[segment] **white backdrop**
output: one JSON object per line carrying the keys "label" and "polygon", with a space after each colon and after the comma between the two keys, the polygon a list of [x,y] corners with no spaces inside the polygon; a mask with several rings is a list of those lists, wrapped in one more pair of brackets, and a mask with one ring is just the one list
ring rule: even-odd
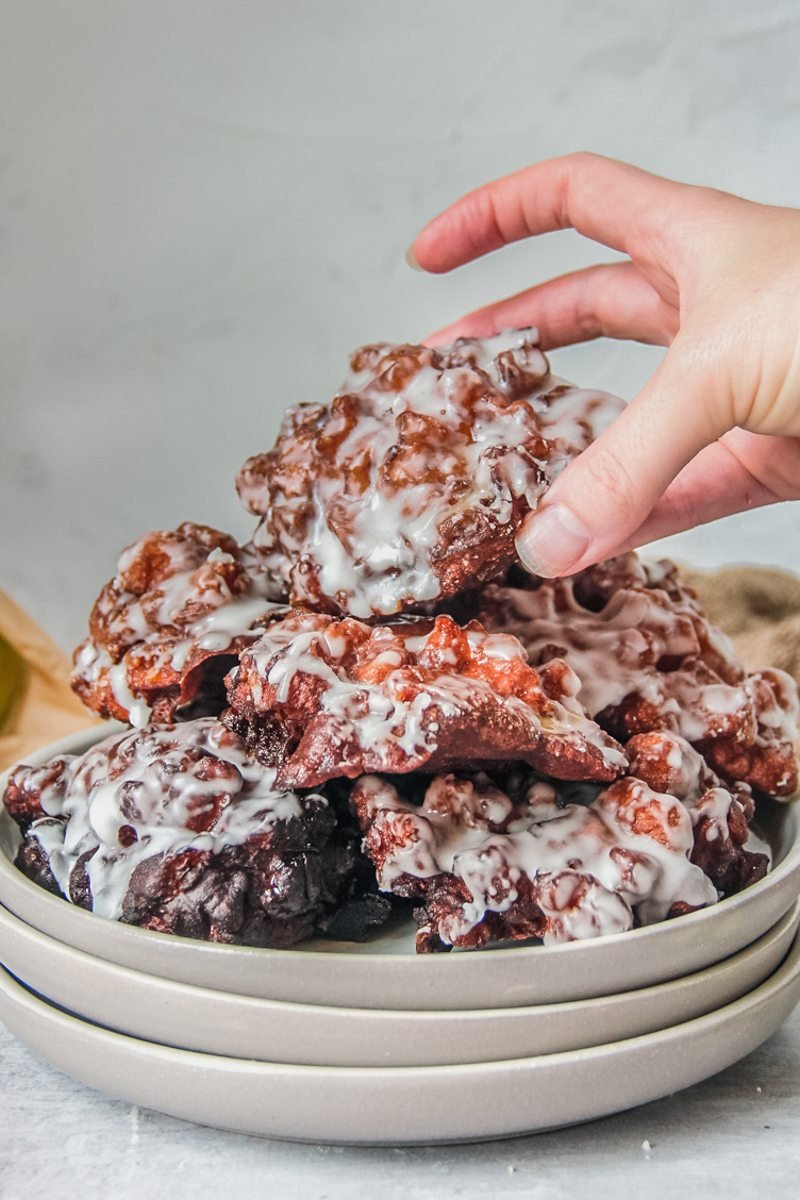
{"label": "white backdrop", "polygon": [[[766,201],[797,204],[800,187],[800,12],[795,0],[755,4],[725,0],[337,0],[277,3],[269,0],[0,0],[0,501],[2,505],[2,585],[29,608],[66,648],[81,636],[88,608],[121,548],[141,532],[192,517],[243,534],[251,525],[236,501],[232,478],[245,455],[268,447],[286,403],[327,398],[338,384],[349,349],[366,340],[413,340],[468,309],[548,276],[608,256],[568,232],[514,247],[442,279],[415,274],[403,263],[403,250],[424,221],[463,190],[536,159],[574,149],[593,149],[681,178],[726,188]],[[797,506],[785,505],[674,538],[668,549],[698,564],[746,560],[800,567]],[[658,360],[655,349],[602,342],[554,355],[559,373],[632,396]]]}

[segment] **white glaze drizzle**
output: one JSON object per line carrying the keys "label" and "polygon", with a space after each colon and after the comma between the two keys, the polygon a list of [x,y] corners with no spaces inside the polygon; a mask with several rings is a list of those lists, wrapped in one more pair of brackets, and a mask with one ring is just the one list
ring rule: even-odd
{"label": "white glaze drizzle", "polygon": [[[659,583],[673,568],[669,562],[645,566],[632,553],[619,560],[632,582],[615,590],[599,613],[585,608],[575,596],[576,578],[544,582],[535,590],[495,587],[488,588],[489,603],[479,616],[489,629],[507,629],[523,642],[534,664],[541,665],[552,653],[567,660],[580,679],[579,699],[591,717],[618,705],[633,692],[660,711],[666,726],[690,742],[723,735],[735,729],[746,732],[749,744],[763,743],[765,738],[793,742],[797,737],[798,705],[796,685],[785,672],[770,670],[746,676],[729,639],[708,621],[691,594],[681,589],[680,599],[659,588]],[[726,683],[704,662],[699,630],[709,650],[739,682]],[[686,666],[662,672],[656,665],[663,657],[686,662]]]}
{"label": "white glaze drizzle", "polygon": [[[146,534],[121,554],[113,585],[101,595],[97,607],[103,618],[105,635],[123,649],[115,660],[104,646],[89,639],[78,649],[72,677],[93,688],[105,675],[115,700],[134,727],[141,728],[149,722],[151,711],[146,701],[131,689],[131,662],[145,645],[165,668],[180,673],[195,652],[224,653],[238,637],[256,636],[268,615],[283,606],[274,601],[275,584],[248,548],[237,548],[240,562],[218,546],[209,550],[188,535]],[[125,578],[135,569],[137,558],[158,538],[158,553],[167,558],[168,566],[144,596],[125,589]],[[232,591],[219,567],[234,566],[239,590]]]}
{"label": "white glaze drizzle", "polygon": [[[442,524],[477,509],[497,526],[507,524],[520,497],[532,510],[552,478],[620,411],[621,402],[605,393],[575,389],[552,375],[530,329],[500,334],[488,340],[465,340],[434,354],[414,348],[420,359],[399,392],[388,388],[383,375],[395,346],[372,347],[363,369],[349,376],[338,395],[356,399],[359,419],[335,447],[335,463],[369,463],[366,486],[351,494],[343,483],[342,467],[315,473],[313,487],[287,496],[268,478],[269,499],[257,496],[256,473],[245,468],[240,477],[240,490],[252,509],[266,514],[255,540],[266,557],[267,568],[302,597],[302,577],[292,573],[292,562],[306,559],[318,565],[320,589],[354,616],[387,615],[436,598],[442,589],[429,555],[440,539]],[[416,423],[422,433],[422,447],[415,451],[405,442],[402,483],[388,473],[403,430]],[[417,483],[434,451],[438,480]],[[290,409],[281,432],[290,436],[297,424],[298,413]],[[541,436],[550,439],[544,458],[534,457]],[[285,450],[284,464],[294,462],[290,445]],[[326,412],[315,405],[313,415]]]}
{"label": "white glaze drizzle", "polygon": [[[345,661],[348,640],[331,634],[340,626],[321,615],[308,613],[272,625],[258,641],[244,651],[241,659],[255,709],[265,711],[288,701],[293,686],[303,675],[321,679],[325,685],[318,699],[318,710],[332,718],[342,740],[350,740],[367,751],[385,743],[398,747],[408,757],[432,753],[437,748],[442,720],[454,719],[474,711],[479,694],[490,695],[529,726],[532,743],[543,731],[556,733],[566,744],[578,745],[580,738],[599,750],[608,765],[618,768],[625,766],[625,755],[588,719],[575,697],[580,682],[565,663],[562,701],[549,700],[553,714],[538,713],[522,699],[512,695],[500,697],[488,680],[460,675],[445,669],[420,685],[408,671],[408,655],[423,656],[435,629],[423,635],[401,634],[402,626],[385,627],[390,666],[397,664],[376,684],[350,678]],[[467,631],[472,650],[490,658],[526,663],[526,652],[516,638],[475,628]],[[381,639],[382,629],[373,630],[372,639]]]}
{"label": "white glaze drizzle", "polygon": [[[389,892],[402,874],[425,880],[446,872],[465,882],[473,899],[448,926],[451,941],[466,935],[490,912],[505,913],[518,897],[517,885],[523,874],[534,881],[551,907],[552,926],[544,941],[558,942],[630,929],[635,914],[643,925],[662,920],[676,901],[698,906],[717,902],[717,891],[702,870],[689,861],[693,843],[691,814],[673,797],[656,793],[639,780],[624,779],[606,789],[590,805],[569,804],[559,810],[552,786],[536,784],[525,803],[515,806],[484,775],[475,775],[471,780],[448,776],[435,777],[420,808],[403,801],[387,778],[364,776],[357,783],[352,798],[366,832],[364,847],[369,854],[371,831],[381,847],[385,838],[393,848],[378,875],[380,887]],[[573,891],[577,875],[590,877],[591,887],[577,910],[558,900],[558,887]],[[654,837],[635,831],[632,822],[635,808],[648,808]],[[507,822],[504,832],[492,832],[488,821]]]}
{"label": "white glaze drizzle", "polygon": [[[171,726],[151,726],[140,731],[112,735],[80,757],[68,760],[66,788],[43,789],[40,805],[48,815],[32,824],[31,832],[48,855],[51,870],[63,893],[69,895],[69,878],[80,855],[97,848],[86,865],[95,913],[118,920],[131,876],[139,863],[158,854],[173,855],[188,848],[218,853],[226,846],[240,845],[252,835],[269,830],[276,822],[302,816],[302,803],[295,794],[274,788],[275,771],[258,765],[248,757],[235,737],[211,717]],[[222,775],[202,779],[193,769],[203,755],[228,767]],[[125,827],[135,830],[137,841],[123,846],[119,831]],[[196,833],[187,823],[211,823],[208,829]],[[324,798],[315,795],[309,799],[326,805]],[[187,766],[182,761],[187,752],[191,755]],[[206,820],[196,820],[205,810]],[[216,804],[220,809],[212,821]]]}

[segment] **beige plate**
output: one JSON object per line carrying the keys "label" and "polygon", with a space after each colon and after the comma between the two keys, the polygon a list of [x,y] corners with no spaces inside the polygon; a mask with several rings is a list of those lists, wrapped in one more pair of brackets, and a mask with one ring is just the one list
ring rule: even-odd
{"label": "beige plate", "polygon": [[764,981],[780,964],[793,940],[800,918],[800,902],[776,926],[749,948],[717,965],[678,980],[614,996],[543,1006],[451,1012],[420,1012],[321,1007],[244,997],[175,983],[107,963],[46,937],[0,907],[0,961],[8,970],[51,1002],[115,1031],[182,1049],[269,1062],[329,1066],[372,1067],[432,1066],[520,1058],[579,1049],[645,1034],[695,1018],[734,1001]]}
{"label": "beige plate", "polygon": [[560,1054],[471,1065],[367,1069],[268,1064],[172,1049],[113,1033],[70,1016],[27,991],[8,974],[0,971],[0,1017],[16,1035],[62,1070],[121,1099],[199,1123],[254,1134],[319,1142],[390,1145],[462,1141],[512,1136],[588,1120],[651,1101],[704,1079],[750,1053],[782,1023],[800,999],[800,944],[796,941],[786,961],[766,982],[734,1003],[686,1023],[633,1039]]}
{"label": "beige plate", "polygon": [[[221,991],[270,999],[342,1007],[427,1010],[482,1009],[556,1003],[624,992],[688,975],[738,952],[769,929],[792,907],[800,891],[800,836],[794,807],[765,802],[759,809],[760,828],[772,847],[775,869],[751,888],[714,906],[658,925],[585,941],[549,947],[522,945],[444,955],[414,956],[412,934],[407,923],[388,930],[364,945],[319,940],[286,951],[212,944],[157,933],[100,918],[54,897],[25,878],[12,864],[18,832],[4,812],[0,819],[0,903],[28,924],[62,942],[100,958],[156,976]],[[95,728],[38,752],[27,761],[42,763],[57,753],[80,753],[108,733],[108,728]]]}

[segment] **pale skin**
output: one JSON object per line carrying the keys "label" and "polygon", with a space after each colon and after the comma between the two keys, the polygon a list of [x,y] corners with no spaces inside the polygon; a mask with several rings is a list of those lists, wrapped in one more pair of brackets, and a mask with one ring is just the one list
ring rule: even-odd
{"label": "pale skin", "polygon": [[428,223],[412,244],[410,262],[429,272],[446,272],[513,241],[567,227],[627,255],[627,260],[569,273],[469,314],[427,339],[435,346],[462,336],[483,336],[511,327],[536,326],[544,350],[604,336],[667,346],[668,350],[657,371],[611,427],[560,476],[537,511],[528,518],[516,539],[520,557],[532,572],[551,577],[566,575],[623,550],[748,508],[800,498],[800,210],[756,204],[726,193],[667,180],[613,160],[582,152],[539,163],[470,192]]}

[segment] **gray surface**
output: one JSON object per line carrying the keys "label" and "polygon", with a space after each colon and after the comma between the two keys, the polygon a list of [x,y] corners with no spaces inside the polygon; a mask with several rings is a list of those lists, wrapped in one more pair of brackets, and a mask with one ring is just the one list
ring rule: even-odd
{"label": "gray surface", "polygon": [[[404,269],[401,252],[423,220],[466,187],[544,155],[581,147],[617,155],[657,170],[783,203],[797,203],[800,19],[795,0],[748,4],[726,0],[653,0],[643,3],[447,0],[373,4],[246,3],[242,0],[71,0],[2,0],[0,21],[0,396],[1,583],[68,647],[80,636],[88,607],[120,547],[144,529],[192,515],[243,531],[230,481],[242,457],[270,440],[280,406],[338,383],[345,351],[368,337],[415,337],[463,310],[603,256],[567,234],[508,251],[446,279],[426,279]],[[329,1197],[539,1196],[636,1195],[681,1199],[713,1189],[728,1198],[795,1195],[800,1164],[800,1015],[741,1065],[679,1097],[604,1122],[515,1144],[400,1153],[317,1151],[196,1130],[98,1097],[42,1064],[0,1032],[0,1194],[5,1200],[49,1194],[86,1200],[151,1196]],[[699,565],[751,560],[800,568],[796,505],[724,521],[675,541],[672,551]],[[658,350],[601,343],[555,356],[559,372],[631,396],[658,359]],[[113,431],[124,431],[124,452],[105,452]],[[303,323],[316,333],[310,353]]]}
{"label": "gray surface", "polygon": [[[757,5],[727,0],[522,0],[294,1],[198,0],[4,0],[0,9],[0,273],[0,509],[4,514],[0,582],[69,648],[83,635],[86,612],[121,548],[145,530],[193,518],[244,533],[252,526],[234,497],[233,475],[247,454],[268,448],[286,403],[327,398],[342,378],[346,353],[365,340],[419,338],[462,312],[552,275],[610,256],[568,232],[516,247],[438,279],[408,270],[402,253],[424,221],[465,189],[542,157],[582,148],[626,158],[654,170],[781,203],[797,203],[800,18],[795,0],[767,0]],[[738,559],[800,566],[795,510],[785,505],[691,534],[675,544],[680,555],[708,565]],[[555,355],[558,373],[631,397],[660,358],[658,349],[605,342]]]}
{"label": "gray surface", "polygon": [[736,1200],[795,1196],[800,1160],[800,1097],[796,1083],[800,1070],[800,1010],[796,1010],[783,1029],[744,1061],[684,1093],[596,1123],[519,1140],[449,1148],[390,1150],[356,1150],[293,1145],[212,1131],[105,1098],[59,1074],[1,1029],[3,1136],[0,1152],[0,1193],[4,1200],[24,1200],[43,1195],[97,1200],[139,1200],[143,1197],[192,1196],[197,1200],[283,1198],[310,1200],[351,1200],[379,1196],[384,1200],[405,1200],[448,1195],[495,1200],[514,1197],[578,1200],[589,1196],[650,1197],[677,1200],[714,1193]]}

